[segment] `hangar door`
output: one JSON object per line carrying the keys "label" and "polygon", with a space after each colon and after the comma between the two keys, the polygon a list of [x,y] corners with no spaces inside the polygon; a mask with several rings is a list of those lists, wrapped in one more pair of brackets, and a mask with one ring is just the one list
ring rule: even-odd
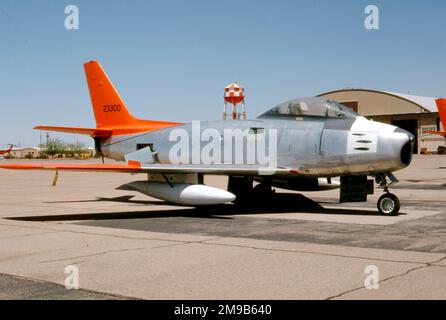
{"label": "hangar door", "polygon": [[355,112],[358,112],[358,102],[356,101],[352,101],[350,102],[344,102],[340,103],[342,104],[349,108]]}

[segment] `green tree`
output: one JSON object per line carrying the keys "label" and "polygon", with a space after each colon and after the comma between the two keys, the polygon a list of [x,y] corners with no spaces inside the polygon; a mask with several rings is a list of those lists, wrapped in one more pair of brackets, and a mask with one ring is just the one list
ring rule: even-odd
{"label": "green tree", "polygon": [[81,157],[82,154],[89,153],[89,151],[85,143],[79,142],[75,142],[77,143],[71,143],[67,145],[67,149],[66,154],[67,157],[74,157],[78,158]]}
{"label": "green tree", "polygon": [[34,157],[32,153],[30,152],[25,155],[25,159],[33,159]]}
{"label": "green tree", "polygon": [[66,153],[67,147],[66,143],[61,140],[56,138],[57,139],[49,139],[46,143],[41,146],[43,153],[54,158],[54,156],[58,155],[62,155]]}

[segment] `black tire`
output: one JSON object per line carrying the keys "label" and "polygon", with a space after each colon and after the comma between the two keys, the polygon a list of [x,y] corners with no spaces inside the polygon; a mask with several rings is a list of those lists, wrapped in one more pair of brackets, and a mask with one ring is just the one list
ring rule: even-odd
{"label": "black tire", "polygon": [[380,214],[388,216],[396,216],[399,214],[400,206],[400,202],[397,196],[393,194],[389,193],[386,193],[379,198],[377,205]]}
{"label": "black tire", "polygon": [[266,184],[262,183],[255,185],[254,189],[254,193],[255,193],[258,195],[272,195],[273,192],[272,191],[271,185]]}
{"label": "black tire", "polygon": [[271,203],[273,196],[274,192],[271,186],[271,185],[264,183],[260,183],[254,187],[252,195],[252,201],[259,204],[263,205]]}
{"label": "black tire", "polygon": [[234,194],[237,198],[232,202],[237,205],[245,205],[250,203],[251,195],[253,191],[253,180],[248,177],[229,177],[228,182],[228,191]]}

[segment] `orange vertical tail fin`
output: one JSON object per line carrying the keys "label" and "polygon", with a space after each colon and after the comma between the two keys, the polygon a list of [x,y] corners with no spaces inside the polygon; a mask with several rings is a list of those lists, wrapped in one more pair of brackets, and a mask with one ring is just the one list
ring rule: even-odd
{"label": "orange vertical tail fin", "polygon": [[96,121],[97,129],[104,129],[113,130],[113,134],[129,134],[141,132],[157,130],[166,127],[178,125],[180,123],[146,120],[141,120],[136,118],[131,115],[118,93],[100,65],[97,61],[91,61],[84,64],[85,71],[93,109]]}
{"label": "orange vertical tail fin", "polygon": [[33,129],[90,135],[94,138],[107,138],[113,135],[126,135],[153,131],[182,124],[182,123],[137,119],[131,115],[118,93],[98,62],[91,61],[84,64],[85,71],[93,109],[96,122],[96,128],[63,127],[57,126],[38,126]]}
{"label": "orange vertical tail fin", "polygon": [[98,62],[94,61],[91,61],[84,64],[84,68],[86,75],[91,100],[97,127],[116,127],[135,124],[135,119],[129,112],[126,106],[106,74]]}
{"label": "orange vertical tail fin", "polygon": [[439,114],[439,116],[443,126],[443,129],[446,130],[446,99],[442,98],[441,99],[437,99],[436,102]]}
{"label": "orange vertical tail fin", "polygon": [[440,119],[442,123],[443,129],[445,131],[427,131],[424,133],[428,134],[431,134],[440,135],[446,138],[446,99],[442,98],[436,100],[436,103]]}

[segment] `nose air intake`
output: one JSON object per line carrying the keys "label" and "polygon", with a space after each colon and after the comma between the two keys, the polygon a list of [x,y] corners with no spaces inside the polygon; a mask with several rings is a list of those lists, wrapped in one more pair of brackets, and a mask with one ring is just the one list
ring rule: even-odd
{"label": "nose air intake", "polygon": [[411,139],[402,147],[401,152],[401,162],[405,167],[409,166],[412,160],[412,157],[414,145],[414,140],[413,138],[409,138]]}
{"label": "nose air intake", "polygon": [[407,144],[406,142],[401,149],[400,158],[402,165],[406,167],[410,165],[412,158],[415,142],[415,136],[409,132],[400,128],[397,128],[394,132],[407,134],[408,138]]}
{"label": "nose air intake", "polygon": [[393,132],[398,133],[403,133],[407,135],[408,141],[402,146],[400,154],[400,158],[401,164],[405,167],[409,166],[412,160],[413,153],[415,142],[415,136],[409,132],[403,129],[399,128],[398,128]]}

